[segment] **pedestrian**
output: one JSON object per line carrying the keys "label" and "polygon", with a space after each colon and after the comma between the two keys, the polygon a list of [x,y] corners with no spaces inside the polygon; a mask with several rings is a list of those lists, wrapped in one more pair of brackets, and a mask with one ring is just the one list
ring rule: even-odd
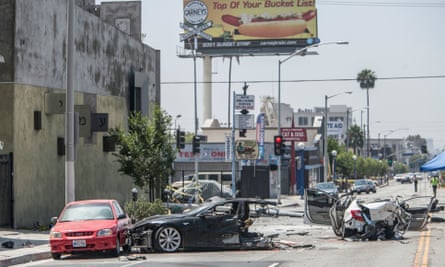
{"label": "pedestrian", "polygon": [[433,193],[434,197],[436,197],[437,189],[438,183],[439,185],[439,180],[438,176],[433,176],[431,180],[431,184],[433,189]]}
{"label": "pedestrian", "polygon": [[413,176],[414,188],[414,192],[417,192],[418,179],[417,179],[416,175]]}

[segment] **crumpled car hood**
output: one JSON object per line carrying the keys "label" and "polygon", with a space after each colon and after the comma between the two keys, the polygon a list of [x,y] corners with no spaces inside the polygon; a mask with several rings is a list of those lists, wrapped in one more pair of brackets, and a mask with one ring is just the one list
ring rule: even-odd
{"label": "crumpled car hood", "polygon": [[134,229],[143,226],[147,224],[158,224],[175,219],[183,218],[185,216],[182,214],[172,214],[170,215],[156,215],[145,218],[134,223],[131,228]]}

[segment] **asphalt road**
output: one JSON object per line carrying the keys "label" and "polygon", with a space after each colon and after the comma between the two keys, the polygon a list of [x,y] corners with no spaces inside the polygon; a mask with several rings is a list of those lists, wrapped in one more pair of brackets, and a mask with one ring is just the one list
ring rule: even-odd
{"label": "asphalt road", "polygon": [[[433,216],[437,218],[422,231],[410,231],[406,233],[403,240],[369,241],[345,241],[336,237],[329,226],[303,224],[303,217],[290,217],[286,216],[257,218],[252,226],[252,231],[260,231],[265,234],[280,234],[276,240],[277,248],[272,250],[256,250],[204,252],[156,253],[126,255],[119,258],[105,257],[101,254],[91,255],[76,255],[65,257],[60,261],[48,260],[26,264],[20,266],[106,266],[110,267],[119,266],[153,266],[168,267],[172,266],[209,267],[255,267],[334,266],[358,266],[362,267],[381,266],[443,266],[445,261],[445,254],[441,251],[445,243],[444,236],[445,223],[442,222],[445,215],[443,211]],[[410,184],[401,184],[392,181],[389,186],[378,189],[376,194],[362,194],[358,197],[367,199],[378,198],[384,198],[397,195],[408,196],[414,193],[414,186]],[[418,194],[431,195],[431,190],[426,181],[421,181],[419,185]],[[291,207],[285,208],[292,212],[303,207]],[[445,194],[445,190],[441,189],[438,194]]]}

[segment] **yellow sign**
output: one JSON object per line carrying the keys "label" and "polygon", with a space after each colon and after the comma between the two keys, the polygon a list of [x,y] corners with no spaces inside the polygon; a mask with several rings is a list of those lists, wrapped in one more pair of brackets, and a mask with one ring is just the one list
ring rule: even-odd
{"label": "yellow sign", "polygon": [[[207,7],[207,17],[206,22],[211,21],[213,26],[204,32],[212,36],[212,41],[207,41],[200,39],[199,49],[222,49],[233,48],[237,50],[245,48],[262,47],[280,47],[293,45],[295,50],[296,44],[301,44],[291,40],[305,40],[302,43],[307,45],[306,39],[314,39],[318,40],[317,23],[317,14],[315,4],[315,0],[243,0],[239,1],[233,0],[200,0],[201,3]],[[188,3],[192,0],[184,0],[184,8]]]}

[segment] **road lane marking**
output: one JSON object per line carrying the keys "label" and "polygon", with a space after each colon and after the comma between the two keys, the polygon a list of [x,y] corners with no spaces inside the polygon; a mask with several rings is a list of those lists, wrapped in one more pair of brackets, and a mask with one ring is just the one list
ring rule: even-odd
{"label": "road lane marking", "polygon": [[431,231],[429,227],[428,226],[428,230],[424,231],[421,232],[421,234],[413,265],[413,267],[423,267],[428,266],[428,256],[430,243]]}
{"label": "road lane marking", "polygon": [[426,240],[424,246],[424,250],[422,266],[427,266],[428,264],[428,259],[429,247],[430,243],[431,231],[429,227],[428,226],[428,230],[425,239],[426,237]]}

